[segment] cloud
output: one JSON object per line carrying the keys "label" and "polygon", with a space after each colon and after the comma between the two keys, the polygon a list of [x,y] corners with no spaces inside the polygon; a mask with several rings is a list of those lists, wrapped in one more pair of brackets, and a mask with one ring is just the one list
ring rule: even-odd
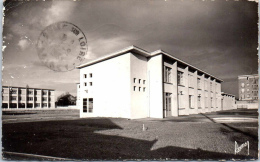
{"label": "cloud", "polygon": [[49,25],[58,21],[63,21],[70,20],[71,15],[72,15],[77,3],[72,1],[53,1],[52,6],[47,9],[44,10],[44,17],[41,21],[41,23],[44,27],[45,26]]}
{"label": "cloud", "polygon": [[23,50],[25,50],[30,44],[30,42],[26,39],[22,39],[18,42],[18,46]]}

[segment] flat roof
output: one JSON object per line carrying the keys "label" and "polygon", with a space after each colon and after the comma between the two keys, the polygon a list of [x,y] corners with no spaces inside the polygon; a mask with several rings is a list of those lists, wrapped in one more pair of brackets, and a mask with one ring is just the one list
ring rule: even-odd
{"label": "flat roof", "polygon": [[224,81],[220,79],[198,68],[187,63],[186,62],[179,59],[161,50],[157,50],[153,52],[147,52],[147,51],[133,45],[128,47],[113,53],[103,57],[97,59],[89,62],[87,63],[82,64],[76,67],[78,69],[80,69],[97,63],[113,58],[121,55],[132,51],[145,57],[152,57],[161,54],[169,57],[188,66],[193,68],[198,71],[207,75],[221,82],[223,82]]}
{"label": "flat roof", "polygon": [[[27,88],[26,87],[12,86],[2,86],[2,88],[21,88],[25,89]],[[45,90],[51,90],[55,91],[55,89],[48,89],[40,88],[36,88],[28,87],[27,89],[32,89]]]}
{"label": "flat roof", "polygon": [[221,95],[226,95],[235,97],[235,95],[226,93],[225,92],[221,92]]}
{"label": "flat roof", "polygon": [[243,77],[259,77],[259,75],[257,74],[252,74],[250,75],[239,75],[238,78]]}

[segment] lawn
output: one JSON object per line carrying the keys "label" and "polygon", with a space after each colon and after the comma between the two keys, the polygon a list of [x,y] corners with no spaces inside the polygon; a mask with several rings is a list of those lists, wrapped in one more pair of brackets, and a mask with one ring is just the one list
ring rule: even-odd
{"label": "lawn", "polygon": [[[189,123],[185,122],[173,122],[166,120],[131,120],[116,118],[90,118],[86,119],[50,121],[15,123],[3,124],[3,143],[4,151],[18,152],[35,154],[82,160],[108,160],[139,159],[143,160],[148,159],[166,160],[175,159],[247,159],[257,158],[258,150],[258,143],[254,136],[238,131],[232,127],[218,123],[202,122]],[[246,156],[246,150],[241,151],[239,155],[234,155],[234,144],[236,140],[240,145],[246,141],[250,141],[250,155]],[[246,123],[250,125],[254,125],[258,123]],[[15,158],[5,156],[7,158],[15,160]],[[146,129],[143,132],[143,123]]]}

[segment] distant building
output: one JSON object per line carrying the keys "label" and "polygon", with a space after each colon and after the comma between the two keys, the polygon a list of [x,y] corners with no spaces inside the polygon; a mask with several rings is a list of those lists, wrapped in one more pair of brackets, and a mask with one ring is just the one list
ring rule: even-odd
{"label": "distant building", "polygon": [[229,94],[222,92],[222,97],[221,104],[222,110],[226,110],[237,109],[235,96],[231,94]]}
{"label": "distant building", "polygon": [[77,66],[80,70],[80,84],[77,85],[78,96],[78,100],[77,104],[80,109],[80,117],[106,117],[143,118],[150,117],[157,118],[162,118],[174,116],[194,114],[224,110],[220,103],[223,98],[221,92],[221,84],[222,80],[195,67],[161,50],[150,53],[135,46],[132,46],[91,62]]}
{"label": "distant building", "polygon": [[56,92],[52,89],[46,89],[23,87],[19,87],[3,86],[2,89],[2,108],[5,109],[28,109],[47,108],[55,108],[55,103],[54,92]]}
{"label": "distant building", "polygon": [[259,78],[258,74],[253,74],[255,75],[242,75],[238,76],[238,82],[239,96],[239,100],[242,101],[251,101],[258,100],[258,82]]}
{"label": "distant building", "polygon": [[239,97],[239,101],[237,101],[237,108],[257,109],[258,109],[258,88],[259,90],[258,84],[259,78],[258,74],[254,74],[252,75],[242,75],[238,76],[238,83]]}

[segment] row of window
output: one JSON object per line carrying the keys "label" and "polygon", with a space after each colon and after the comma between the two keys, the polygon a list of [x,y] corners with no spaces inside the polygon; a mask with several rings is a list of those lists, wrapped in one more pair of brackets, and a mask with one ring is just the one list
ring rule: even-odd
{"label": "row of window", "polygon": [[[146,91],[146,87],[141,88],[143,87],[139,87],[138,90],[139,92],[143,91],[144,93]],[[134,86],[133,89],[133,91],[137,91],[137,86]]]}
{"label": "row of window", "polygon": [[93,98],[83,98],[83,112],[85,113],[89,112],[87,113],[92,113],[93,111]]}
{"label": "row of window", "polygon": [[[251,92],[255,95],[258,95],[258,91],[253,91]],[[241,89],[241,93],[245,93],[245,89]],[[247,89],[247,93],[251,93],[249,91],[251,90]]]}
{"label": "row of window", "polygon": [[[195,99],[194,95],[189,95],[189,107],[191,108],[195,108]],[[180,94],[178,100],[179,108],[183,108],[184,107],[182,101],[183,100],[181,95]],[[201,105],[201,96],[198,96],[197,98],[197,102],[198,108],[199,108],[203,107]],[[205,97],[205,108],[208,108],[208,97]],[[213,107],[213,97],[210,98],[211,107]]]}
{"label": "row of window", "polygon": [[[180,85],[184,85],[184,73],[180,71],[177,71],[177,84]],[[188,75],[189,79],[189,87],[194,87],[194,82],[193,78],[194,79],[193,75],[190,74]],[[201,78],[197,78],[197,85],[198,89],[202,89],[202,85]],[[220,92],[220,84],[216,84],[215,89],[216,90],[218,89]],[[205,85],[204,84],[206,90],[207,88],[208,90],[208,85],[207,81],[204,81]],[[210,88],[211,92],[213,89],[213,85],[211,81],[210,83]],[[168,78],[170,78],[170,76],[165,77]],[[169,74],[171,73],[166,73]]]}
{"label": "row of window", "polygon": [[[18,108],[25,108],[25,103],[19,103],[17,106],[17,103],[10,103],[9,106],[9,108],[17,108],[18,105]],[[49,103],[50,104],[44,103],[43,102],[42,107],[50,107],[53,106]],[[33,103],[28,103],[26,107],[27,108],[33,108]],[[2,103],[2,108],[8,108],[8,104],[6,103]],[[40,103],[35,103],[34,107],[37,108],[41,107]]]}
{"label": "row of window", "polygon": [[90,75],[84,74],[84,78],[88,78],[88,75],[90,79],[91,78],[93,77],[93,74],[91,73],[88,74]]}
{"label": "row of window", "polygon": [[[137,83],[137,79],[135,77],[133,80],[134,83]],[[142,80],[140,79],[138,79],[138,83],[141,84]],[[146,80],[143,80],[143,84],[146,84]]]}
{"label": "row of window", "polygon": [[[17,90],[10,90],[10,93],[13,94],[17,94]],[[30,95],[33,94],[33,91],[32,90],[28,90],[27,93],[28,94]],[[42,95],[47,95],[48,93],[48,92],[44,91],[43,90]],[[20,90],[19,89],[18,94],[23,94],[24,91]],[[4,89],[3,88],[3,93],[8,93],[8,90]],[[37,91],[34,91],[34,96],[35,95],[37,95]],[[52,94],[50,91],[49,94],[49,95],[53,95]]]}
{"label": "row of window", "polygon": [[[89,86],[92,86],[94,84],[91,82],[89,82]],[[84,82],[84,86],[87,86],[88,85],[87,82]]]}
{"label": "row of window", "polygon": [[[8,96],[3,96],[2,99],[3,97],[3,101],[7,101],[8,100]],[[15,100],[18,98],[15,96],[11,96],[10,98],[11,100]],[[33,97],[27,97],[28,102],[29,101],[33,101]],[[47,97],[43,97],[42,100],[43,101],[47,101]],[[22,97],[18,97],[19,101],[23,100],[22,99]],[[37,97],[34,97],[34,101],[37,101]],[[51,98],[49,98],[49,101],[51,101]],[[24,101],[24,98],[23,99]]]}

